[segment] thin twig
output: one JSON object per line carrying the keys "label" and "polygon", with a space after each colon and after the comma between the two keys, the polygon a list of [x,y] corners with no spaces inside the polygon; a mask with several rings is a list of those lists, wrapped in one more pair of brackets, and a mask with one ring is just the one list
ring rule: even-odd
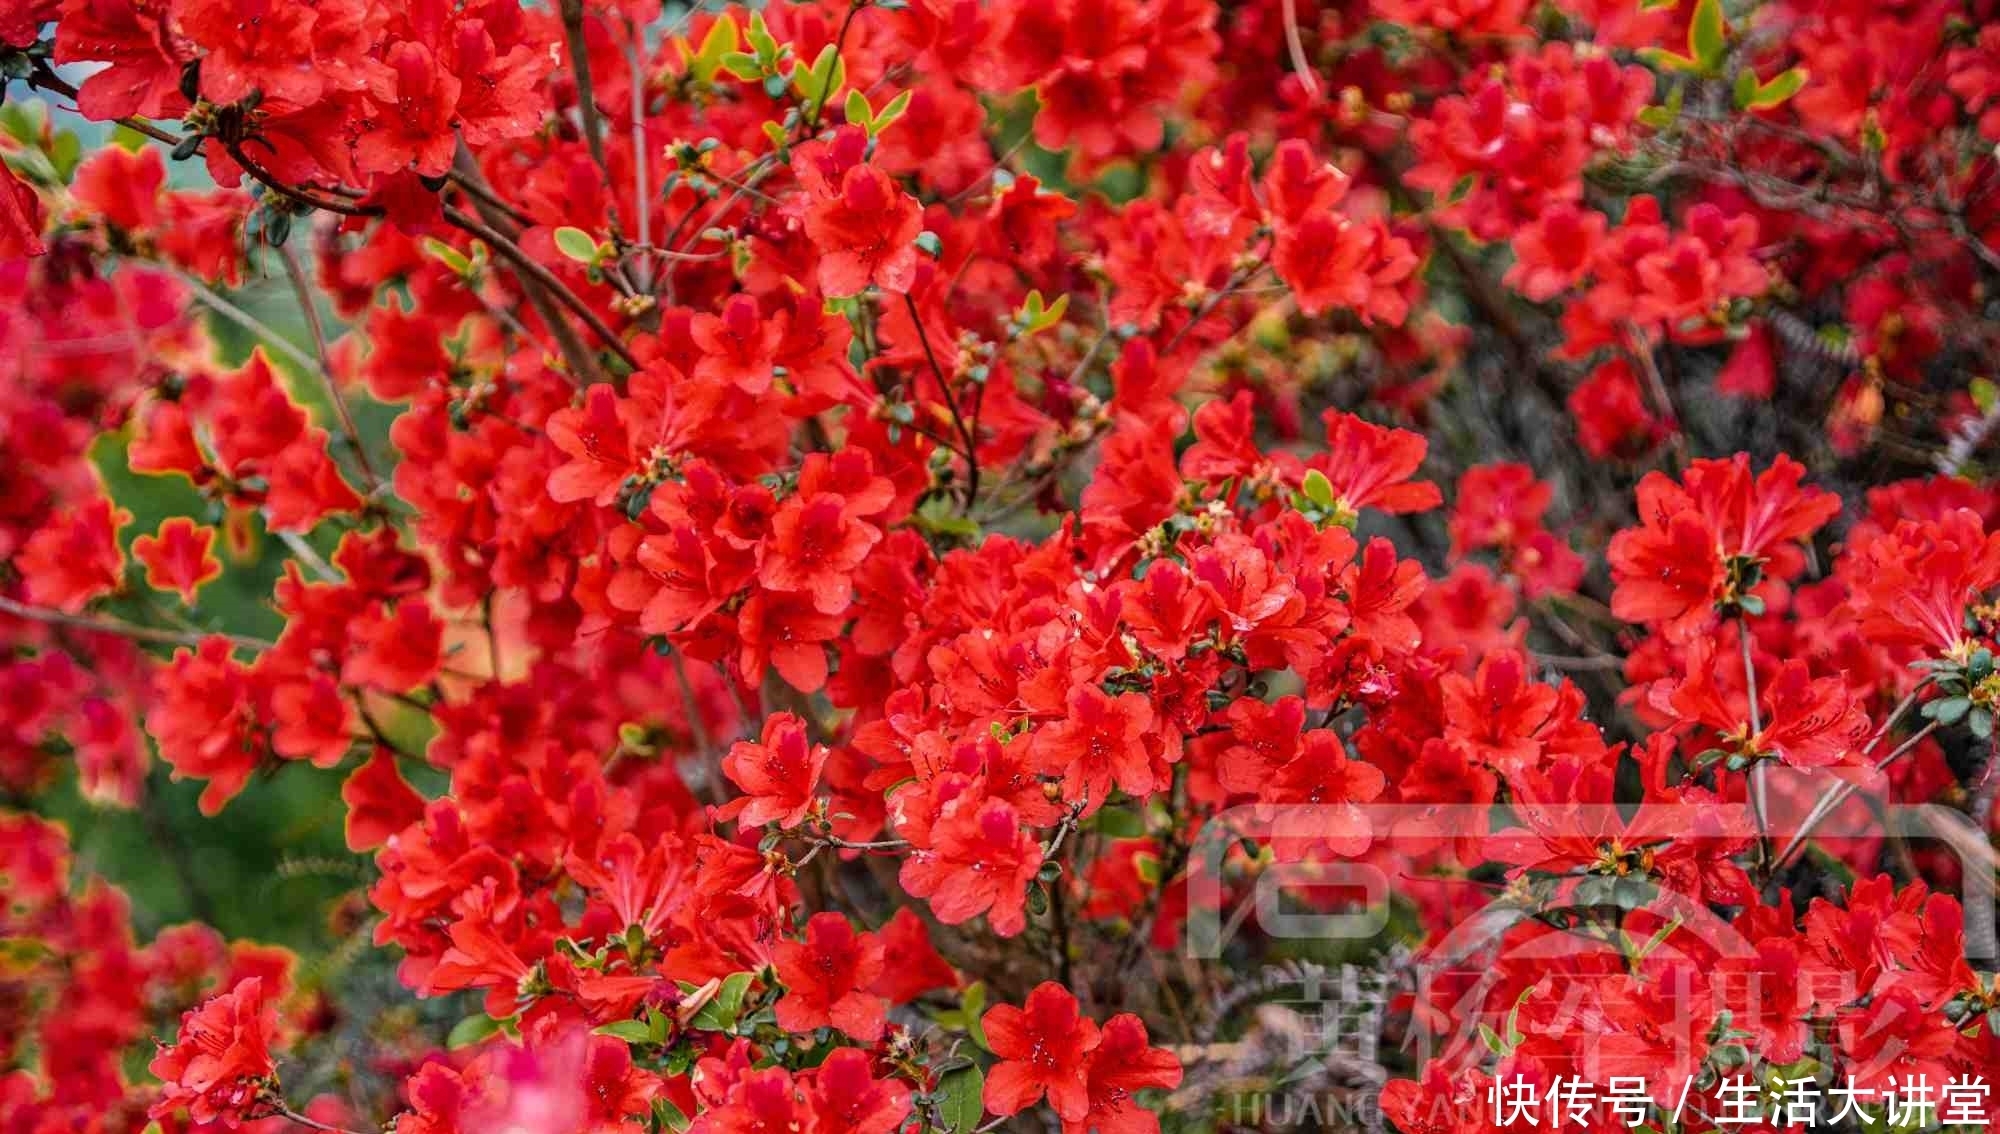
{"label": "thin twig", "polygon": [[197,646],[210,637],[220,637],[229,640],[233,645],[254,650],[270,649],[275,643],[254,637],[217,632],[171,630],[145,626],[108,616],[76,614],[24,604],[8,598],[0,597],[0,611],[21,618],[50,625],[75,628],[113,635],[144,643]]}
{"label": "thin twig", "polygon": [[211,309],[253,334],[301,368],[317,372],[321,367],[317,360],[268,325],[222,296],[196,277],[176,268],[170,268],[174,275]]}
{"label": "thin twig", "polygon": [[1310,98],[1318,99],[1320,91],[1319,85],[1303,46],[1296,8],[1296,0],[1282,0],[1282,12],[1288,52],[1294,69]]}
{"label": "thin twig", "polygon": [[289,246],[278,246],[276,250],[281,258],[303,313],[313,341],[317,364],[313,369],[321,379],[329,400],[353,450],[371,497],[380,485],[380,481],[371,464],[362,435],[331,369],[323,326],[306,273]]}
{"label": "thin twig", "polygon": [[[1753,738],[1762,734],[1761,712],[1758,703],[1758,691],[1750,629],[1747,619],[1738,618],[1738,628],[1744,671],[1750,728]],[[1751,802],[1759,838],[1760,856],[1769,863],[1769,816],[1765,761],[1759,758],[1750,769]]]}
{"label": "thin twig", "polygon": [[[44,59],[36,59],[36,71],[26,79],[28,85],[75,101],[79,94],[78,88],[61,79]],[[112,120],[118,124],[171,147],[177,148],[185,142],[183,137],[155,126],[149,122],[137,118],[123,117]]]}
{"label": "thin twig", "polygon": [[921,315],[913,298],[906,293],[904,297],[907,311],[913,323],[923,351],[962,444],[967,465],[967,487],[964,504],[965,510],[969,513],[977,497],[980,483],[980,470],[975,436],[962,414],[950,389],[944,372],[930,344]]}
{"label": "thin twig", "polygon": [[[1842,781],[1822,797],[1773,862],[1771,869],[1773,874],[1782,869],[1802,846],[1816,826],[1857,789],[1850,782]],[[1933,719],[1875,765],[1873,770],[1884,771],[1938,728],[1938,723]]]}
{"label": "thin twig", "polygon": [[[645,88],[642,76],[642,63],[637,44],[639,31],[628,18],[625,49],[631,88],[631,125],[634,172],[637,237],[641,246],[650,244],[649,151],[646,140]],[[643,257],[638,262],[638,290],[651,294],[652,268],[650,260]]]}
{"label": "thin twig", "polygon": [[604,148],[603,125],[595,99],[584,26],[584,8],[582,0],[561,0],[560,9],[586,142],[594,161],[608,179],[609,171]]}
{"label": "thin twig", "polygon": [[444,215],[449,222],[488,243],[518,271],[531,278],[586,324],[611,351],[633,371],[640,370],[640,363],[613,330],[572,290],[548,269],[531,258],[515,243],[490,225],[451,206],[444,206]]}
{"label": "thin twig", "polygon": [[532,218],[496,194],[479,179],[454,168],[448,172],[447,176],[451,183],[473,198],[481,205],[503,215],[517,226],[531,226],[534,222]]}

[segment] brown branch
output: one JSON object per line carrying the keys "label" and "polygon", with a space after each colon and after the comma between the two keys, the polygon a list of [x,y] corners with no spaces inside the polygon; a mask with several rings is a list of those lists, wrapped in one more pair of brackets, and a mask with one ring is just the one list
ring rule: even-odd
{"label": "brown branch", "polygon": [[122,637],[137,642],[153,644],[198,646],[209,637],[222,637],[239,647],[260,651],[272,648],[275,643],[254,637],[217,632],[172,630],[145,626],[108,616],[77,614],[30,605],[0,596],[0,612],[43,624],[80,629]]}
{"label": "brown branch", "polygon": [[313,340],[317,371],[341,426],[353,450],[371,497],[380,489],[381,482],[371,464],[362,435],[329,364],[324,328],[315,303],[310,284],[302,267],[289,247],[279,245],[276,249],[283,263]]}
{"label": "brown branch", "polygon": [[572,73],[575,82],[585,138],[593,160],[609,180],[609,172],[604,145],[604,126],[595,99],[584,26],[584,10],[582,0],[561,0],[560,10]]}
{"label": "brown branch", "polygon": [[979,490],[980,470],[977,452],[977,440],[962,414],[950,389],[943,371],[929,341],[920,312],[913,298],[907,292],[904,296],[906,308],[915,328],[923,353],[936,380],[954,426],[964,447],[964,454],[967,464],[967,487],[964,504],[967,514],[971,511]]}
{"label": "brown branch", "polygon": [[640,369],[640,363],[613,330],[581,298],[550,270],[527,255],[517,244],[490,225],[452,206],[444,206],[444,215],[449,222],[484,241],[521,273],[532,280],[585,323],[612,352],[633,371]]}

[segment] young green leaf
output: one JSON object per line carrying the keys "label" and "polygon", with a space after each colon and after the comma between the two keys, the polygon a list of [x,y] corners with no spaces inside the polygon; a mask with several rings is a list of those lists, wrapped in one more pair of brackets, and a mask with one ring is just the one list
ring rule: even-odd
{"label": "young green leaf", "polygon": [[953,1134],[964,1134],[976,1128],[984,1114],[983,1101],[984,1075],[978,1067],[967,1067],[950,1072],[943,1077],[936,1092],[938,1109],[945,1129]]}
{"label": "young green leaf", "polygon": [[575,227],[564,226],[556,229],[554,235],[554,241],[559,251],[569,259],[586,264],[594,264],[598,257],[598,244],[590,235]]}
{"label": "young green leaf", "polygon": [[650,1042],[651,1038],[651,1030],[646,1023],[632,1019],[625,1019],[611,1022],[600,1026],[594,1030],[596,1034],[611,1036],[629,1044]]}
{"label": "young green leaf", "polygon": [[1715,75],[1721,72],[1727,49],[1727,26],[1720,0],[1698,0],[1689,25],[1688,38],[1689,55],[1704,74]]}
{"label": "young green leaf", "polygon": [[1794,67],[1759,85],[1745,105],[1754,109],[1768,109],[1781,105],[1802,89],[1810,74],[1805,68]]}

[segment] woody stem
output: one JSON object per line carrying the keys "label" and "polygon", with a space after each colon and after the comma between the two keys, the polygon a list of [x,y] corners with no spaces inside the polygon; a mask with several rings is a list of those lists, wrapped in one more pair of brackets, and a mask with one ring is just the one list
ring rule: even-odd
{"label": "woody stem", "polygon": [[178,631],[140,625],[112,617],[76,614],[28,605],[0,596],[0,611],[21,618],[50,625],[70,627],[115,635],[142,643],[197,646],[208,637],[224,637],[237,646],[255,650],[269,649],[274,644],[265,640],[241,635],[213,633],[202,631]]}
{"label": "woody stem", "polygon": [[[36,63],[36,72],[25,80],[30,87],[42,89],[74,101],[80,93],[78,88],[62,79],[53,71],[45,61],[38,59]],[[183,138],[141,119],[129,117],[123,117],[112,120],[117,124],[172,147],[178,147],[184,142]]]}
{"label": "woody stem", "polygon": [[594,162],[608,178],[609,172],[604,149],[603,124],[595,98],[584,27],[584,8],[582,0],[562,0],[560,10],[572,73],[575,82],[584,135]]}
{"label": "woody stem", "polygon": [[[1777,857],[1771,869],[1772,874],[1783,868],[1800,848],[1816,826],[1857,789],[1849,782],[1843,781],[1823,795]],[[1884,771],[1939,727],[1934,719],[1873,766],[1876,771]]]}
{"label": "woody stem", "polygon": [[[1749,623],[1747,619],[1739,618],[1738,627],[1744,669],[1749,720],[1753,741],[1762,731],[1761,715],[1758,703],[1758,691]],[[1766,863],[1770,861],[1768,839],[1768,797],[1764,763],[1760,758],[1750,768],[1750,788],[1751,802],[1760,842],[1760,855]]]}
{"label": "woody stem", "polygon": [[449,222],[484,241],[509,262],[516,271],[531,279],[587,325],[597,337],[633,371],[640,370],[640,363],[616,334],[580,297],[549,270],[529,257],[518,245],[491,226],[451,206],[444,206],[444,215]]}
{"label": "woody stem", "polygon": [[358,1132],[320,1122],[292,1110],[281,1102],[271,1104],[275,1107],[275,1115],[296,1124],[328,1134],[360,1134]]}
{"label": "woody stem", "polygon": [[969,513],[978,495],[980,476],[976,439],[966,422],[948,385],[943,371],[929,341],[923,321],[914,299],[907,292],[904,296],[906,308],[914,326],[924,354],[939,387],[940,392],[962,444],[967,465],[967,488],[965,496],[965,509]]}
{"label": "woody stem", "polygon": [[341,426],[354,452],[357,463],[372,497],[380,485],[380,481],[371,464],[362,435],[329,364],[323,325],[316,306],[312,289],[303,268],[289,246],[281,246],[276,249],[284,265],[313,340],[317,375],[321,380]]}

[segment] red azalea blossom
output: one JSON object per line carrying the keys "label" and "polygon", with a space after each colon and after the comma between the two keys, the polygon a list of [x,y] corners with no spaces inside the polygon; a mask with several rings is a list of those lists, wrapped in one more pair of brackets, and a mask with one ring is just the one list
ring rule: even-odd
{"label": "red azalea blossom", "polygon": [[275,1068],[268,1048],[276,1010],[265,1003],[262,980],[248,976],[228,991],[185,1013],[174,1045],[163,1047],[148,1067],[167,1087],[149,1113],[157,1119],[185,1109],[195,1123],[218,1123],[232,1130],[262,1110],[265,1082]]}
{"label": "red azalea blossom", "polygon": [[[2000,163],[1995,0],[1528,5],[1522,0],[802,0],[669,6],[654,0],[0,0],[0,322],[0,1126],[7,1134],[305,1128],[409,1134],[872,1134],[1060,1125],[1066,1134],[1337,1124],[1373,1099],[1396,1134],[1803,1124],[1960,1128],[2000,1114],[1981,1084],[2000,1066],[1987,888],[2000,716]],[[1865,1091],[1859,1116],[1795,1098],[1800,1076]]]}
{"label": "red azalea blossom", "polygon": [[1053,1110],[1068,1123],[1081,1123],[1090,1115],[1092,1102],[1088,1068],[1103,1037],[1096,1023],[1080,1016],[1075,998],[1059,985],[1044,982],[1029,993],[1022,1008],[1001,1004],[987,1011],[980,1022],[999,1061],[984,1083],[984,1106],[1000,1116],[1014,1114],[1046,1096]]}

